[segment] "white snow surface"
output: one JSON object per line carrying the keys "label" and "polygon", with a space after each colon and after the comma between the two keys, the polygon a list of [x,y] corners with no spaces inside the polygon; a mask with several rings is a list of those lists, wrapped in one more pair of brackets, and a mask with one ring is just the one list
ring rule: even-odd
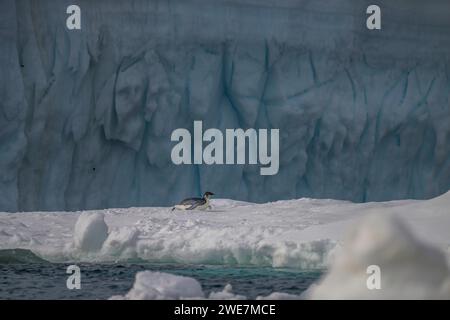
{"label": "white snow surface", "polygon": [[358,204],[344,201],[304,199],[281,201],[263,204],[255,204],[226,200],[212,200],[213,209],[209,211],[173,211],[165,207],[113,209],[79,212],[46,212],[0,213],[0,248],[25,248],[50,261],[115,261],[137,258],[152,262],[166,262],[200,264],[246,265],[299,268],[323,268],[329,265],[347,230],[363,217],[372,215],[383,216],[394,215],[402,219],[418,238],[443,250],[448,250],[450,242],[450,192],[430,200],[412,200]]}

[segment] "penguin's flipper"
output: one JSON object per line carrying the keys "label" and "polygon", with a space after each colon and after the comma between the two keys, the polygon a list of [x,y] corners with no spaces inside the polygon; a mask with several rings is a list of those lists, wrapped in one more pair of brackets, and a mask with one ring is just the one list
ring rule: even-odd
{"label": "penguin's flipper", "polygon": [[193,204],[189,207],[185,210],[193,210],[202,205],[199,203],[195,203]]}

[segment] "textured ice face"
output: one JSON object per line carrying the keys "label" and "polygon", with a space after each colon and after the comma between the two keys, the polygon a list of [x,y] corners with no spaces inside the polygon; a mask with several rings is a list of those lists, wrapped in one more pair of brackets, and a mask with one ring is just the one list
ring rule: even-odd
{"label": "textured ice face", "polygon": [[145,71],[146,64],[141,63],[137,63],[129,67],[121,69],[116,76],[116,84],[113,92],[114,98],[113,104],[108,107],[112,108],[110,115],[109,139],[114,140],[122,141],[128,146],[137,151],[140,149],[145,126],[143,107],[145,100],[145,96],[147,81]]}
{"label": "textured ice face", "polygon": [[[65,5],[54,0],[36,2],[4,0],[0,5],[2,47],[0,53],[1,82],[0,127],[0,210],[62,210],[155,205],[171,205],[186,197],[199,196],[207,189],[221,197],[259,202],[302,197],[315,197],[371,201],[407,198],[429,198],[450,189],[450,114],[448,96],[449,80],[450,27],[443,13],[450,9],[445,1],[433,0],[426,11],[415,0],[388,4],[383,12],[382,30],[374,34],[364,29],[366,15],[363,3],[348,0],[303,2],[265,0],[263,4],[248,0],[237,2],[182,1],[176,2],[134,1],[132,5],[117,1],[81,1],[82,30],[70,31],[65,28]],[[177,128],[190,128],[195,120],[202,120],[205,128],[280,129],[280,168],[275,176],[260,176],[258,168],[250,165],[222,166],[207,165],[175,166],[170,159],[170,133]]]}

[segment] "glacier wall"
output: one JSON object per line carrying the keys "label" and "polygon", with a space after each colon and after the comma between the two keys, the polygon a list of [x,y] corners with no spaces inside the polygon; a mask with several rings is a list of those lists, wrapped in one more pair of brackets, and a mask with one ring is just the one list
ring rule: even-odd
{"label": "glacier wall", "polygon": [[[382,30],[369,31],[365,28],[367,1],[247,0],[131,1],[3,0],[0,4],[0,211],[67,210],[172,204],[182,198],[209,190],[221,197],[259,202],[302,197],[347,199],[360,202],[408,198],[429,198],[450,189],[450,109],[449,104],[450,4],[442,0],[427,1],[426,6],[418,0],[376,1],[382,10]],[[170,159],[170,133],[177,128],[192,128],[193,120],[203,120],[204,127],[227,128],[280,128],[280,170],[276,176],[259,176],[259,165],[206,165],[174,166]],[[67,30],[66,9],[72,3],[81,7],[81,30]]]}

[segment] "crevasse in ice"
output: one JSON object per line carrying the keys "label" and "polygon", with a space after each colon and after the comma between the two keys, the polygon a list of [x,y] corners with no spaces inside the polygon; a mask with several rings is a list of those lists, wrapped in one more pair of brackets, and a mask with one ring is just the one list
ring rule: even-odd
{"label": "crevasse in ice", "polygon": [[[446,13],[450,12],[450,5],[441,0],[432,0],[426,8],[417,1],[377,1],[382,9],[382,30],[368,31],[365,26],[367,2],[347,0],[331,1],[250,0],[236,1],[104,1],[76,1],[81,8],[82,30],[67,30],[66,23],[68,1],[3,0],[0,4],[0,211],[71,210],[129,206],[170,205],[184,197],[210,190],[222,197],[258,202],[304,197],[347,199],[360,202],[406,198],[428,198],[442,193],[450,188],[450,133],[449,82],[450,24]],[[193,120],[202,120],[205,127],[224,128],[280,128],[280,170],[276,176],[260,176],[258,165],[203,165],[175,166],[170,159],[170,133],[177,128],[192,128]]]}

